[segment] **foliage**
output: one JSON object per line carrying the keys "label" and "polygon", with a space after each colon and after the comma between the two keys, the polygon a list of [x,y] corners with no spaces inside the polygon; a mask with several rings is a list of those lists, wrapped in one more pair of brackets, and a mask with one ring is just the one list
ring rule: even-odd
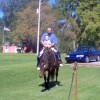
{"label": "foliage", "polygon": [[71,52],[69,51],[73,50],[73,42],[70,41],[73,41],[73,37],[71,37],[71,33],[70,32],[68,33],[67,31],[67,35],[64,31],[62,34],[62,32],[58,35],[58,39],[59,45],[58,43],[59,51],[62,52]]}
{"label": "foliage", "polygon": [[[63,16],[62,18],[63,20],[65,16],[66,21],[63,25],[62,23],[58,29],[62,29],[64,30],[64,34],[68,34],[70,31],[71,35],[70,33],[72,40],[71,38],[70,44],[72,44],[72,41],[76,43],[74,44],[85,45],[93,45],[97,47],[100,47],[100,20],[99,22],[100,18],[100,14],[99,9],[100,9],[100,5],[98,1],[99,0],[93,0],[87,1],[89,0],[84,0],[76,1],[78,0],[73,1],[69,0],[56,0],[56,4],[55,8],[60,9],[59,11],[62,12]],[[77,13],[76,14],[75,16],[72,16],[72,13],[73,11]],[[64,41],[63,39],[64,43],[68,44],[67,43],[68,41],[66,40]],[[69,25],[71,26],[69,30],[68,27],[65,26],[68,26]],[[62,28],[61,27],[62,24]]]}
{"label": "foliage", "polygon": [[[37,28],[38,14],[36,14],[36,11],[38,7],[38,1],[36,0],[32,1],[34,0],[11,0],[5,1],[6,0],[0,2],[1,7],[0,5],[0,8],[4,12],[4,16],[3,21],[4,19],[4,25],[9,26],[11,30],[11,36],[10,41],[15,42],[20,42],[24,39],[28,37],[30,35],[35,38],[34,42],[36,40]],[[54,25],[55,21],[55,19],[52,14],[52,9],[51,11],[52,6],[48,4],[47,3],[48,0],[42,0],[42,6],[41,4],[42,8],[41,6],[43,13],[42,11],[41,24],[41,28],[42,26],[41,32],[41,34],[43,30],[44,31],[48,25]]]}
{"label": "foliage", "polygon": [[0,29],[0,45],[2,42],[2,29]]}
{"label": "foliage", "polygon": [[8,27],[9,26],[10,28],[14,28],[12,27],[15,26],[16,23],[15,22],[17,18],[16,15],[17,11],[24,9],[25,5],[32,0],[4,0],[0,1],[0,10],[1,8],[4,14],[4,19],[3,17],[4,23],[4,25]]}
{"label": "foliage", "polygon": [[[56,17],[58,21],[60,20],[61,22],[57,24],[57,28],[56,30],[58,31],[56,31],[59,38],[60,38],[59,41],[59,45],[58,45],[61,52],[66,52],[66,50],[67,48],[67,51],[72,50],[74,48],[75,48],[76,45],[78,41],[78,38],[77,37],[79,36],[80,30],[78,26],[77,21],[75,17],[73,17],[71,13],[75,10],[74,4],[73,0],[72,2],[65,0],[56,0],[56,4],[55,4],[53,9],[56,10]],[[66,5],[67,5],[70,4],[71,6],[71,8],[70,9],[66,9]],[[63,23],[62,20],[65,20]],[[72,8],[73,5],[73,10]],[[64,38],[61,38],[62,37]]]}
{"label": "foliage", "polygon": [[[14,40],[15,42],[20,41],[24,39],[25,39],[26,36],[30,35],[34,34],[32,35],[36,34],[37,26],[37,17],[38,17],[36,13],[36,9],[38,4],[37,5],[37,1],[32,2],[34,3],[30,3],[27,5],[26,6],[24,10],[23,8],[23,10],[18,12],[17,15],[18,19],[16,21],[16,29],[12,31],[14,32],[12,32],[14,35]],[[34,4],[34,8],[33,9],[33,4]]]}
{"label": "foliage", "polygon": [[[23,8],[27,5],[26,4],[30,2],[32,0],[0,0],[0,8],[3,12],[4,13],[4,17],[2,19],[3,22],[0,23],[0,27],[1,25],[3,29],[4,25],[5,26],[9,28],[10,28],[11,31],[15,29],[16,28],[16,24],[17,16],[16,16],[18,11],[23,10],[21,9],[25,9]],[[10,34],[9,41],[13,42],[13,34]]]}
{"label": "foliage", "polygon": [[44,3],[43,5],[42,3],[41,10],[41,30],[42,32],[46,31],[47,27],[50,26],[53,28],[56,26],[56,22],[57,20],[55,16],[54,17],[54,13],[55,13],[57,12],[53,11],[52,6],[50,4],[46,3]]}
{"label": "foliage", "polygon": [[[15,33],[15,41],[19,41],[24,39],[31,34],[33,36],[33,40],[36,40],[37,34],[38,18],[38,14],[36,12],[38,5],[38,4],[37,0],[36,1],[30,2],[30,3],[26,5],[25,9],[19,12],[18,13],[18,20],[16,22],[16,28],[13,32],[14,35]],[[48,26],[53,26],[55,22],[55,18],[52,14],[52,10],[51,7],[52,9],[51,5],[50,5],[45,2],[43,4],[42,2],[41,9],[41,28],[42,26],[40,33],[41,35]]]}
{"label": "foliage", "polygon": [[[52,26],[54,30],[54,31],[58,37],[58,42],[59,40],[58,46],[58,50],[59,48],[60,52],[66,52],[66,48],[68,52],[69,48],[71,51],[77,44],[84,45],[93,45],[99,48],[100,48],[100,5],[99,0],[72,0],[56,0],[56,3],[52,5],[48,4],[48,0],[42,0],[41,11],[41,28],[40,35],[45,31],[48,26]],[[31,37],[32,42],[35,42],[37,38],[37,34],[38,18],[38,14],[36,14],[36,10],[38,7],[38,0],[0,0],[0,11],[1,9],[4,13],[4,16],[1,22],[1,18],[0,20],[0,27],[3,27],[4,25],[11,29],[11,33],[8,37],[10,42],[13,43],[21,42],[29,37]],[[59,23],[57,22],[62,21],[62,20],[64,21]],[[1,36],[1,32],[0,34]],[[0,40],[1,42],[1,38]]]}
{"label": "foliage", "polygon": [[[79,16],[79,19],[78,24],[81,30],[80,39],[80,41],[79,41],[81,45],[87,45],[85,44],[89,45],[92,45],[100,47],[100,45],[97,45],[100,44],[100,13],[99,8],[100,10],[100,4],[96,1],[98,0],[94,0],[86,1],[88,0],[83,0],[79,2],[79,5],[77,9],[77,12]],[[97,43],[98,41],[98,44]]]}

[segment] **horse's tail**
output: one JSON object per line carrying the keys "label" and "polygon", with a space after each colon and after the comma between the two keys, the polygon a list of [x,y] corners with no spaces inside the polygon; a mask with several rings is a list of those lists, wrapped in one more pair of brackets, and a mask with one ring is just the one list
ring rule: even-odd
{"label": "horse's tail", "polygon": [[55,69],[50,72],[50,77],[53,82],[55,75]]}

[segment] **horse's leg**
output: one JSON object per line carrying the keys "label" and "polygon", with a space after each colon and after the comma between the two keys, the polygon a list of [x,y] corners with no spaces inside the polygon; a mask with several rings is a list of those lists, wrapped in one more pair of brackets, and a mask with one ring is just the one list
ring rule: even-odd
{"label": "horse's leg", "polygon": [[44,78],[45,84],[45,88],[46,90],[47,86],[46,74],[44,74]]}
{"label": "horse's leg", "polygon": [[48,71],[47,83],[47,89],[49,89],[49,84],[50,76],[50,72]]}
{"label": "horse's leg", "polygon": [[58,75],[59,67],[57,67],[56,70],[56,86],[58,86]]}

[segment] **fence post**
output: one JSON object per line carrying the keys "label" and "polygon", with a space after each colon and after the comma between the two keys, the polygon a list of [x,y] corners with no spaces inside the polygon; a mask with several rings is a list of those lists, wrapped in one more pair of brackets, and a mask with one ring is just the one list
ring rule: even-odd
{"label": "fence post", "polygon": [[73,80],[75,85],[75,86],[74,90],[75,88],[75,100],[78,100],[77,93],[77,62],[74,62],[73,71],[71,84],[68,97],[68,100],[70,100],[71,90],[72,90]]}
{"label": "fence post", "polygon": [[73,66],[74,74],[74,82],[75,88],[74,86],[75,92],[75,100],[78,100],[77,94],[78,96],[77,91],[77,62],[74,62],[74,68]]}

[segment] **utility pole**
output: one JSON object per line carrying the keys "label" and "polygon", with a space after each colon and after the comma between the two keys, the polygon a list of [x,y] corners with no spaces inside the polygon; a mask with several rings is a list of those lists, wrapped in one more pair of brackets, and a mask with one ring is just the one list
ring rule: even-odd
{"label": "utility pole", "polygon": [[2,30],[3,34],[2,32],[2,45],[3,45],[5,41],[4,38],[5,40],[4,31],[4,27]]}
{"label": "utility pole", "polygon": [[38,27],[37,40],[37,56],[39,53],[39,41],[40,29],[40,17],[41,13],[40,15],[41,11],[41,0],[39,0],[39,4],[38,13]]}

